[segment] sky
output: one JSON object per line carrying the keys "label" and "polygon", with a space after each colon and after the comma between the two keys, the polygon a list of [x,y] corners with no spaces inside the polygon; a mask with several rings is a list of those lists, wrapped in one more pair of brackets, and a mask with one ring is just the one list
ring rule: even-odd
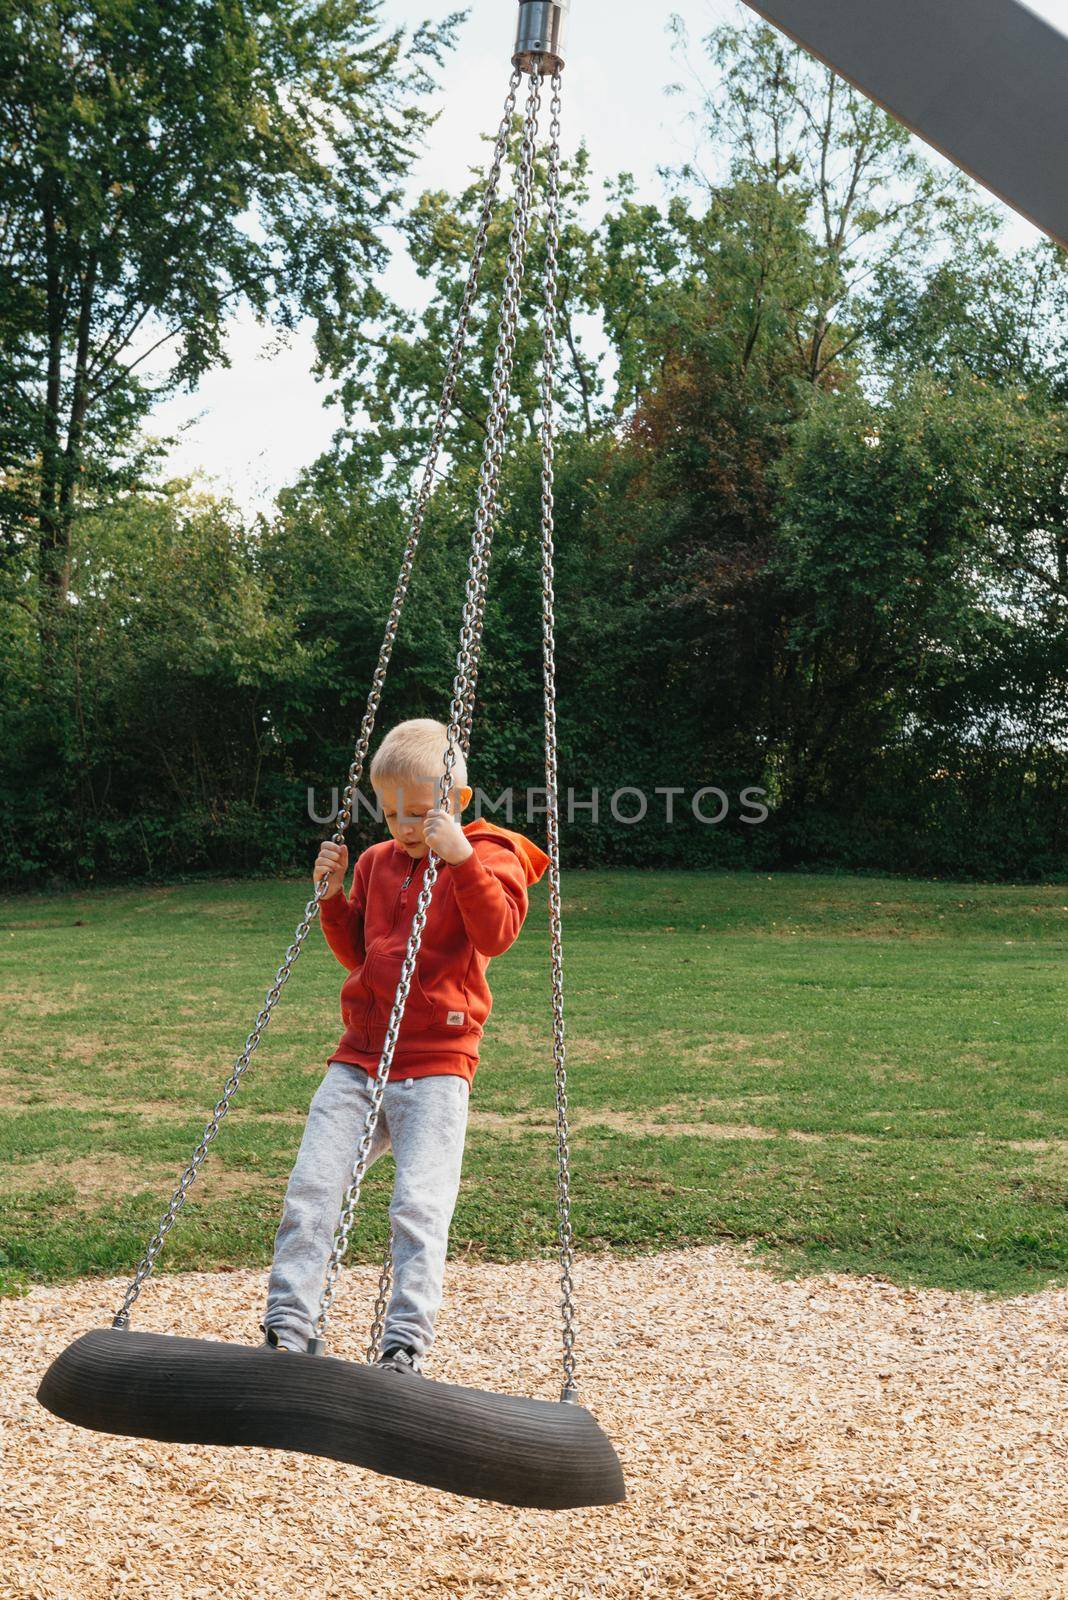
{"label": "sky", "polygon": [[[693,96],[666,94],[669,84],[695,88],[701,68],[700,38],[721,22],[751,19],[752,13],[732,0],[679,0],[673,8],[627,0],[572,0],[564,84],[563,145],[565,156],[584,138],[590,152],[594,198],[603,180],[625,170],[633,173],[641,196],[659,200],[665,191],[658,168],[679,165],[690,153],[693,141],[686,114]],[[156,408],[149,431],[180,435],[163,469],[173,475],[197,474],[206,487],[231,496],[246,512],[269,511],[274,494],[327,446],[341,414],[324,404],[326,387],[311,376],[312,344],[307,324],[286,337],[240,314],[228,326],[227,347],[231,365],[206,374],[193,394],[177,395]],[[454,189],[467,181],[469,168],[482,167],[486,151],[480,135],[496,129],[508,81],[516,12],[514,0],[467,0],[468,19],[446,64],[435,106],[441,113],[407,187],[413,197],[426,188]],[[408,25],[464,7],[465,0],[386,0],[382,15],[386,26]],[[404,305],[421,305],[424,288],[400,250],[382,280],[387,294]],[[1068,34],[1068,0],[1027,0],[1030,6]],[[1037,231],[1006,209],[1006,242],[1022,245],[1038,237]],[[674,50],[667,23],[672,11],[681,18],[692,45],[684,56]]]}

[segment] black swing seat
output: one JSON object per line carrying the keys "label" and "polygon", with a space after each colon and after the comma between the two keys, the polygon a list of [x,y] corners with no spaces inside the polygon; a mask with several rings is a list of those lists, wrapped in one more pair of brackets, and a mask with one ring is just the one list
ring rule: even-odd
{"label": "black swing seat", "polygon": [[616,1452],[589,1411],[577,1404],[503,1395],[335,1358],[107,1327],[82,1334],[53,1361],[36,1392],[40,1403],[59,1418],[94,1431],[182,1443],[286,1449],[348,1462],[393,1477],[480,1499],[533,1508],[559,1509],[619,1503],[626,1495]]}

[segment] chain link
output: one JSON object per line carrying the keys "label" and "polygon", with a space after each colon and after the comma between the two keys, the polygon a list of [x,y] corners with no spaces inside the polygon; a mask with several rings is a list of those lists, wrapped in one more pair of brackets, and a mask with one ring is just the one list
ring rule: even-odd
{"label": "chain link", "polygon": [[541,506],[545,755],[551,967],[554,1074],[558,1165],[557,1194],[564,1383],[561,1400],[576,1400],[575,1321],[573,1282],[574,1247],[571,1220],[569,1136],[564,1011],[557,751],[554,562],[554,383],[556,356],[556,317],[558,274],[561,76],[558,70],[551,79],[552,90],[546,210],[546,260],[543,317],[541,453]]}
{"label": "chain link", "polygon": [[[341,844],[351,819],[353,802],[361,779],[432,489],[465,349],[468,324],[483,265],[503,162],[506,153],[522,74],[517,68],[512,74],[490,166],[465,289],[420,486],[413,510],[398,579],[354,755],[336,820],[333,842]],[[133,1307],[171,1229],[185,1205],[186,1198],[263,1035],[282,990],[303,947],[329,883],[329,875],[323,875],[307,905],[264,1002],[191,1159],[125,1293],[121,1307],[112,1319],[114,1327],[128,1327]]]}
{"label": "chain link", "polygon": [[383,1263],[380,1274],[373,1314],[366,1359],[370,1363],[377,1361],[381,1348],[385,1317],[390,1297],[392,1281],[392,1259],[394,1240],[394,1230],[390,1227]]}
{"label": "chain link", "polygon": [[[480,642],[485,590],[505,435],[519,312],[519,297],[529,228],[541,88],[540,73],[532,75],[525,111],[499,327],[460,636],[438,804],[448,806],[456,757],[462,747],[472,683],[471,672]],[[431,849],[420,890],[361,1139],[344,1198],[308,1352],[321,1354],[341,1264],[346,1254],[408,994],[414,973],[440,859]]]}

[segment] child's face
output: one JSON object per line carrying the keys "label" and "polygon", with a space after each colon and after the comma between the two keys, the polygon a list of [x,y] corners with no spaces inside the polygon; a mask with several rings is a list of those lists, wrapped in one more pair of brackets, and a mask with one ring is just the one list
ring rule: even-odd
{"label": "child's face", "polygon": [[[440,784],[434,781],[414,782],[410,780],[397,782],[385,778],[374,782],[375,791],[381,802],[384,819],[393,838],[399,842],[413,859],[419,859],[429,851],[423,835],[423,820],[438,804]],[[471,790],[453,787],[450,797],[450,813],[457,819],[470,798]]]}

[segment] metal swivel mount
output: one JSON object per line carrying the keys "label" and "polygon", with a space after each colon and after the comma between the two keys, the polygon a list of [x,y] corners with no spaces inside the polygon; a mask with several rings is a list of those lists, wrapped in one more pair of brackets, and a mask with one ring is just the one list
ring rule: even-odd
{"label": "metal swivel mount", "polygon": [[565,64],[566,27],[571,0],[520,0],[515,47],[512,60],[515,68],[525,73],[533,73],[537,62],[537,71],[543,76],[551,76],[561,71]]}

